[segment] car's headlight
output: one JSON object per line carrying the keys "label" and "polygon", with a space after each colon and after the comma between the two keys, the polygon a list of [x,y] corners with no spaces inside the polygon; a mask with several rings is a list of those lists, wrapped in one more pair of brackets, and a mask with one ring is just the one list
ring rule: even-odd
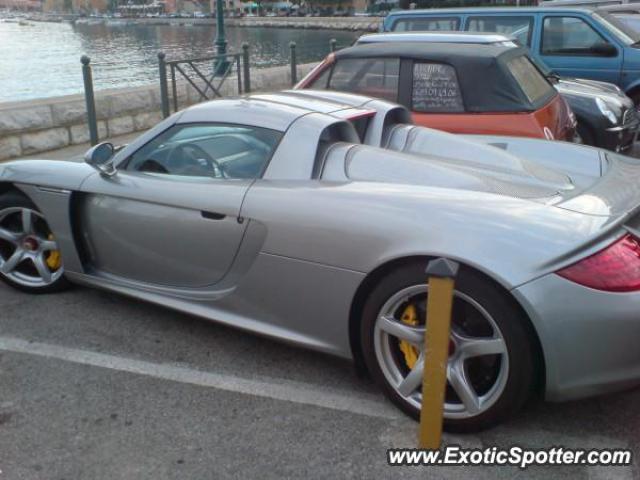
{"label": "car's headlight", "polygon": [[614,125],[618,124],[619,120],[618,116],[616,114],[609,106],[605,101],[598,97],[596,97],[595,101],[598,108],[603,115]]}

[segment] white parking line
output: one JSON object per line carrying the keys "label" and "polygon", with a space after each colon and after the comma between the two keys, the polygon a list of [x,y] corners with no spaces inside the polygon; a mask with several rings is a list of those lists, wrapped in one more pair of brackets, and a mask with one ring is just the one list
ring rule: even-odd
{"label": "white parking line", "polygon": [[363,395],[348,395],[331,392],[317,385],[282,380],[260,381],[223,374],[207,372],[178,366],[156,363],[90,351],[0,336],[0,351],[11,352],[36,356],[147,376],[160,379],[218,389],[233,392],[321,407],[358,414],[389,419],[396,419],[401,417],[398,411],[383,399],[363,398]]}

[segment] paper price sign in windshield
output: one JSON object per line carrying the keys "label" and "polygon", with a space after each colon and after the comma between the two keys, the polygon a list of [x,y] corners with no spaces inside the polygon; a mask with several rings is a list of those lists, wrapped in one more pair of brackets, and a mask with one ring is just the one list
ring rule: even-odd
{"label": "paper price sign in windshield", "polygon": [[412,100],[413,110],[425,112],[464,112],[464,107],[455,69],[449,65],[429,63],[415,63],[413,73],[413,85]]}

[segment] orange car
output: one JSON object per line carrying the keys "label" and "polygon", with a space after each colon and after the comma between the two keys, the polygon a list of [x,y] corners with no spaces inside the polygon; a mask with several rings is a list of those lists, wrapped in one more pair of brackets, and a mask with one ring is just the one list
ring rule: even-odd
{"label": "orange car", "polygon": [[425,126],[454,133],[519,136],[574,141],[576,120],[567,103],[529,59],[527,49],[498,45],[479,46],[471,44],[390,42],[354,46],[331,54],[299,83],[296,88],[328,89],[350,92],[387,99],[408,107],[413,113],[415,123]]}

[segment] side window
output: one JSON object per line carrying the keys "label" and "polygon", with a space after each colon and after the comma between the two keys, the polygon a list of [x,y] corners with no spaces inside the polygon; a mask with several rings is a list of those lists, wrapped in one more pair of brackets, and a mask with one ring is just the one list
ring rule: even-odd
{"label": "side window", "polygon": [[142,147],[128,159],[126,170],[159,174],[232,179],[250,179],[259,177],[265,168],[282,135],[280,132],[263,128],[237,125],[208,124],[193,124],[175,125]]}
{"label": "side window", "polygon": [[392,26],[392,31],[402,32],[409,31],[455,31],[459,29],[460,25],[460,19],[457,17],[424,17],[422,18],[411,18],[401,19],[395,22]]}
{"label": "side window", "polygon": [[553,55],[599,55],[599,47],[609,44],[604,38],[582,19],[575,17],[557,17],[546,17],[544,20],[541,50],[542,54]]}
{"label": "side window", "polygon": [[475,16],[469,18],[466,27],[466,31],[479,32],[490,32],[514,37],[520,44],[526,46],[530,45],[531,34],[533,22],[533,17],[527,16]]}
{"label": "side window", "polygon": [[363,58],[361,59],[341,59],[335,65],[330,79],[328,88],[335,90],[362,94],[386,99],[392,101],[397,101],[398,93],[398,83],[400,60],[396,58],[387,59]]}
{"label": "side window", "polygon": [[416,62],[413,67],[412,102],[412,110],[417,112],[436,113],[455,113],[464,112],[464,106],[455,68],[445,64],[422,62]]}

